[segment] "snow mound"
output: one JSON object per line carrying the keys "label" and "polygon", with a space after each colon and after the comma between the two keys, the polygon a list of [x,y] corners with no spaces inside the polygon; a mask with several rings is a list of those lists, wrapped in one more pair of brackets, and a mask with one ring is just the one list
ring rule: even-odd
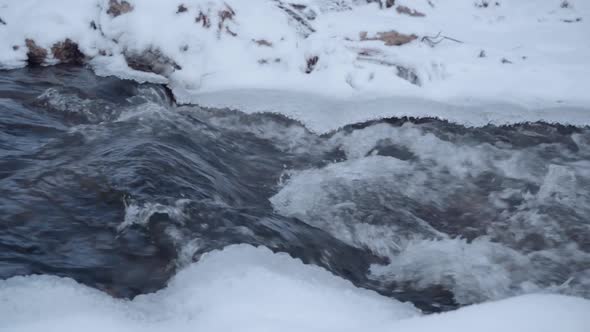
{"label": "snow mound", "polygon": [[318,267],[305,265],[285,254],[273,254],[270,250],[246,245],[235,245],[205,255],[200,261],[189,266],[174,277],[167,288],[153,294],[139,296],[131,301],[114,299],[105,294],[78,284],[72,280],[46,276],[16,277],[0,282],[0,330],[13,331],[56,331],[71,330],[100,331],[300,331],[422,331],[426,330],[447,331],[566,331],[570,332],[585,331],[590,322],[587,314],[590,310],[590,301],[570,297],[551,295],[531,295],[503,301],[468,307],[440,315],[422,316],[413,306],[380,296],[372,291],[356,288],[349,282],[338,278]]}
{"label": "snow mound", "polygon": [[[298,118],[315,130],[324,132],[352,122],[402,115],[439,117],[466,124],[499,123],[545,120],[584,125],[590,124],[590,96],[585,92],[590,83],[590,44],[586,42],[590,27],[590,2],[581,0],[569,0],[566,7],[559,0],[483,1],[400,0],[395,2],[363,0],[249,0],[180,0],[176,2],[155,0],[21,1],[0,0],[0,68],[16,68],[28,64],[89,63],[98,74],[169,84],[180,102],[245,109],[251,112],[274,111]],[[568,108],[561,117],[551,116],[548,108]],[[487,106],[485,112],[465,105]],[[283,111],[281,99],[288,100],[287,110]]]}

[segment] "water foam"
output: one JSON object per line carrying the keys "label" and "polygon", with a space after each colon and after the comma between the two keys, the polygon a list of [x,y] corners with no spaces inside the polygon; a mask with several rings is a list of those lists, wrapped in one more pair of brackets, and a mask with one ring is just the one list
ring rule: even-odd
{"label": "water foam", "polygon": [[503,134],[476,139],[467,131],[439,130],[426,124],[420,125],[406,123],[400,126],[383,123],[361,129],[341,131],[331,136],[328,144],[343,151],[347,158],[323,167],[289,171],[289,177],[281,189],[271,200],[274,208],[282,214],[299,218],[312,225],[325,230],[345,242],[389,258],[391,262],[388,266],[373,265],[371,278],[424,288],[441,284],[452,291],[457,302],[466,304],[542,290],[589,296],[588,272],[590,259],[586,240],[590,234],[589,216],[590,194],[584,185],[588,183],[586,132],[580,133],[535,132],[535,127],[520,129],[520,138],[497,139]]}

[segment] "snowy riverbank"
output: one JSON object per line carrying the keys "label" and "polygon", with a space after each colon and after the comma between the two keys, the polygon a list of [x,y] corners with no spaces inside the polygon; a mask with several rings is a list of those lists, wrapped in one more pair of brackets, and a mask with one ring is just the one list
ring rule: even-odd
{"label": "snowy riverbank", "polygon": [[[89,63],[98,74],[169,84],[180,102],[238,108],[252,112],[272,110],[300,119],[315,130],[326,131],[351,122],[391,116],[435,116],[466,124],[505,123],[542,120],[575,124],[590,124],[590,96],[585,92],[590,83],[589,3],[585,1],[542,0],[538,1],[395,1],[393,5],[357,0],[237,1],[137,1],[0,1],[0,68],[16,68],[31,63],[52,64],[60,62]],[[274,105],[273,98],[286,101],[285,110]],[[554,115],[553,108],[565,108],[567,112]],[[361,112],[354,103],[366,105]],[[487,108],[479,113],[473,106]]]}

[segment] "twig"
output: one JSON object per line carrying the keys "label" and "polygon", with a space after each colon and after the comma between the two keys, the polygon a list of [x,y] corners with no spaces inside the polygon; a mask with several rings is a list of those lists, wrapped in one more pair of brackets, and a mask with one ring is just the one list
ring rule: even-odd
{"label": "twig", "polygon": [[426,42],[429,46],[433,47],[441,42],[446,39],[454,42],[463,44],[464,42],[457,39],[453,38],[443,35],[442,36],[440,30],[436,36],[424,36],[421,38],[421,42]]}

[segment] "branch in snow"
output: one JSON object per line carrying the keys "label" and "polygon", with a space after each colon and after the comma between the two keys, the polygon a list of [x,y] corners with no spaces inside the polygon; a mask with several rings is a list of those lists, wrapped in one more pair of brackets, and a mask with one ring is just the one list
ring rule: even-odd
{"label": "branch in snow", "polygon": [[302,16],[286,5],[281,1],[279,0],[275,0],[276,4],[277,2],[277,7],[284,11],[288,16],[296,22],[302,27],[304,31],[302,31],[304,37],[308,37],[308,36],[316,31],[307,20],[307,19]]}
{"label": "branch in snow", "polygon": [[421,38],[421,41],[426,43],[430,46],[433,47],[435,46],[444,40],[448,40],[463,44],[463,42],[459,40],[443,35],[442,36],[440,31],[436,36],[425,36]]}

